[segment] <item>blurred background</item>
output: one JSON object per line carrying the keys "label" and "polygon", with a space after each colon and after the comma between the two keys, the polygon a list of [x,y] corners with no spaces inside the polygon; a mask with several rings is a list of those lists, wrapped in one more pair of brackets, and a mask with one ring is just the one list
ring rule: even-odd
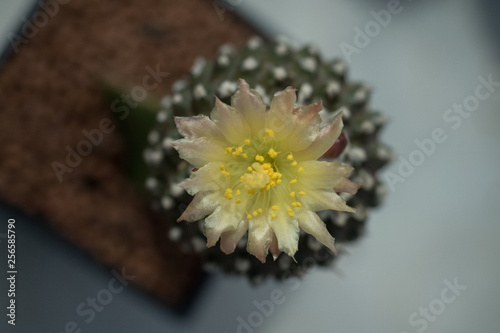
{"label": "blurred background", "polygon": [[[252,287],[246,279],[215,273],[208,278],[194,297],[188,311],[173,310],[136,288],[126,286],[104,306],[82,317],[77,312],[81,305],[107,287],[114,274],[110,268],[95,263],[89,256],[68,243],[33,216],[6,204],[0,205],[1,237],[9,218],[16,218],[18,272],[16,300],[18,307],[15,327],[6,324],[6,316],[2,315],[1,327],[17,332],[128,332],[398,332],[498,332],[500,325],[500,263],[500,227],[497,188],[500,184],[498,169],[500,162],[499,145],[500,67],[498,35],[500,7],[494,0],[390,1],[260,1],[233,0],[226,3],[227,13],[236,12],[254,28],[270,37],[285,36],[297,44],[314,43],[325,58],[340,56],[348,61],[350,79],[368,82],[373,88],[371,106],[384,112],[390,120],[381,139],[393,147],[397,159],[379,175],[387,182],[388,193],[384,204],[371,214],[366,233],[359,241],[347,247],[348,254],[338,259],[334,270],[314,269],[301,280],[293,279],[281,284],[270,279],[258,287]],[[9,33],[16,31],[33,7],[33,1],[0,1],[0,33],[3,50],[10,47]],[[377,21],[375,16],[383,10],[392,13],[384,25],[361,43],[358,34]],[[2,278],[0,303],[5,310],[7,286]],[[206,14],[220,19],[214,2]],[[6,253],[6,238],[0,238],[1,253]],[[419,142],[433,142],[426,151]]]}

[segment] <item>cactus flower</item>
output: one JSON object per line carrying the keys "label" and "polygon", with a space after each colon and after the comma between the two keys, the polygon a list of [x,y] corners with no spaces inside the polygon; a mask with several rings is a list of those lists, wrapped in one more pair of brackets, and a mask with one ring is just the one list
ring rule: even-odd
{"label": "cactus flower", "polygon": [[335,253],[334,239],[329,233],[324,223],[315,212],[328,209],[341,211],[354,212],[337,193],[342,192],[355,193],[359,186],[347,178],[353,169],[351,166],[337,162],[317,161],[329,150],[340,135],[342,128],[342,110],[336,115],[331,123],[323,124],[319,113],[323,109],[321,101],[307,106],[296,106],[296,91],[291,86],[275,94],[268,110],[258,93],[250,89],[245,81],[241,80],[238,89],[232,97],[231,106],[225,104],[216,97],[215,106],[210,116],[176,117],[175,122],[183,138],[173,142],[181,157],[196,168],[190,177],[179,185],[195,197],[178,220],[197,221],[204,218],[204,233],[207,238],[207,246],[212,247],[220,240],[220,249],[227,254],[232,253],[240,240],[248,230],[247,251],[264,263],[270,250],[275,260],[282,251],[292,257],[298,249],[298,241],[301,228]]}

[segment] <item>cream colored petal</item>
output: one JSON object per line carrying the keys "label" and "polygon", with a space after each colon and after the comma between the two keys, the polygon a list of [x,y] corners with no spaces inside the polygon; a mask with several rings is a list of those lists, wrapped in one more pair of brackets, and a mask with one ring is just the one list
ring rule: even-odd
{"label": "cream colored petal", "polygon": [[349,165],[335,161],[334,162],[318,161],[304,161],[299,165],[303,168],[303,172],[299,174],[299,188],[304,183],[309,187],[315,189],[331,189],[341,184],[344,184],[344,180],[354,169]]}
{"label": "cream colored petal", "polygon": [[235,251],[236,246],[245,233],[247,232],[248,228],[248,221],[244,219],[240,221],[240,223],[237,228],[237,229],[230,231],[225,232],[221,234],[221,238],[220,247],[225,254],[229,254]]}
{"label": "cream colored petal", "polygon": [[247,251],[259,259],[263,263],[265,263],[268,252],[269,247],[272,241],[273,236],[273,232],[268,223],[269,217],[270,216],[260,215],[253,218],[249,221],[249,231],[248,236]]}
{"label": "cream colored petal", "polygon": [[222,102],[216,97],[215,106],[211,114],[212,121],[216,124],[220,131],[228,141],[234,145],[240,144],[246,139],[250,137],[251,133],[249,125],[241,112],[230,106],[229,106]]}
{"label": "cream colored petal", "polygon": [[218,206],[218,197],[220,197],[220,194],[216,192],[200,192],[196,194],[191,202],[178,219],[177,222],[184,220],[190,222],[194,222],[200,220],[206,216],[214,212],[214,211]]}
{"label": "cream colored petal", "polygon": [[277,139],[281,140],[287,137],[293,129],[295,116],[292,116],[296,99],[295,89],[291,87],[287,87],[284,91],[276,92],[271,102],[270,108],[265,121],[265,127],[273,130]]}
{"label": "cream colored petal", "polygon": [[307,233],[313,236],[320,242],[327,247],[336,254],[336,250],[334,246],[334,238],[330,234],[327,229],[325,224],[319,217],[316,213],[307,210],[303,208],[298,208],[295,213],[298,219],[300,228],[301,228]]}
{"label": "cream colored petal", "polygon": [[234,95],[233,94],[231,105],[236,109],[242,113],[249,125],[253,133],[256,133],[264,127],[264,123],[266,112],[266,106],[263,102],[261,96],[253,90],[250,89],[249,86],[245,80],[241,79],[239,85],[238,89]]}
{"label": "cream colored petal", "polygon": [[200,138],[192,139],[182,139],[172,142],[172,145],[179,153],[180,158],[185,160],[195,167],[200,167],[212,161],[219,161],[225,157],[225,148],[216,142],[205,137]]}
{"label": "cream colored petal", "polygon": [[217,207],[213,213],[205,219],[204,228],[204,233],[207,238],[207,247],[211,247],[215,245],[219,239],[222,233],[229,231],[235,230],[238,228],[239,224],[243,217],[243,213],[241,209],[236,209],[233,199],[229,202],[225,199],[226,202],[223,201],[223,205]]}
{"label": "cream colored petal", "polygon": [[178,130],[181,135],[188,139],[194,139],[202,137],[206,137],[214,139],[220,141],[226,141],[224,137],[217,127],[215,123],[208,117],[204,115],[198,115],[191,117],[174,117],[175,124]]}
{"label": "cream colored petal", "polygon": [[321,101],[309,105],[296,108],[290,117],[291,122],[290,131],[285,139],[284,137],[279,147],[284,151],[299,151],[308,148],[316,138],[318,134],[321,122],[321,118],[318,113],[323,109],[322,102]]}
{"label": "cream colored petal", "polygon": [[192,173],[190,177],[179,184],[179,186],[183,188],[191,195],[193,195],[201,191],[213,191],[221,189],[224,185],[226,180],[225,176],[222,175],[219,168],[220,163],[214,162],[210,162]]}
{"label": "cream colored petal", "polygon": [[314,212],[329,209],[333,210],[351,212],[355,212],[355,210],[347,205],[343,199],[339,196],[332,190],[321,190],[305,189],[306,195],[300,197],[300,201],[304,207],[309,210]]}
{"label": "cream colored petal", "polygon": [[279,212],[275,218],[271,219],[269,223],[272,229],[275,234],[278,241],[278,246],[279,250],[286,253],[292,258],[298,249],[299,229],[298,222],[296,218],[291,218],[283,212]]}
{"label": "cream colored petal", "polygon": [[293,154],[296,160],[300,161],[311,160],[316,160],[322,156],[328,149],[332,147],[336,140],[339,136],[341,132],[343,127],[342,116],[342,111],[340,111],[335,117],[330,125],[325,126],[320,129],[318,135],[309,147],[303,150],[295,152]]}

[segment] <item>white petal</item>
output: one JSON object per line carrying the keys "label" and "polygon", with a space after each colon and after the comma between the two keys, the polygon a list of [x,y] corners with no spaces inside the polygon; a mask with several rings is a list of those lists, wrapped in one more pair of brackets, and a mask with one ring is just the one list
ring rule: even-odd
{"label": "white petal", "polygon": [[219,141],[225,141],[224,137],[219,130],[214,122],[208,117],[204,115],[198,115],[191,117],[174,117],[175,124],[180,134],[184,137],[189,139],[193,139],[197,138],[204,137],[212,138]]}
{"label": "white petal", "polygon": [[309,147],[316,138],[318,134],[321,122],[321,118],[318,113],[323,109],[322,102],[321,101],[309,105],[296,108],[290,117],[290,131],[287,137],[283,139],[280,147],[285,151],[299,151]]}
{"label": "white petal", "polygon": [[266,111],[266,106],[263,102],[261,96],[255,91],[250,89],[249,86],[245,80],[241,79],[238,89],[234,95],[233,94],[231,105],[236,109],[241,112],[247,121],[253,133],[256,133],[264,127],[264,123]]}
{"label": "white petal", "polygon": [[296,252],[298,248],[299,230],[298,222],[296,218],[291,218],[283,212],[279,212],[275,218],[270,220],[270,225],[274,232],[278,241],[278,246],[279,250],[284,252],[293,257]]}
{"label": "white petal", "polygon": [[236,246],[239,241],[248,230],[248,223],[246,219],[241,220],[236,230],[229,231],[222,233],[220,247],[222,251],[226,254],[230,254],[235,250]]}
{"label": "white petal", "polygon": [[251,135],[250,128],[246,120],[243,116],[243,114],[234,108],[229,106],[222,102],[216,97],[215,106],[211,114],[211,118],[228,141],[236,146],[241,143]]}
{"label": "white petal", "polygon": [[317,214],[302,208],[296,210],[296,215],[299,221],[299,226],[307,233],[313,236],[320,242],[327,247],[336,254],[336,251],[334,245],[334,238],[330,234],[327,229],[325,223],[321,220]]}
{"label": "white petal", "polygon": [[193,199],[186,209],[178,219],[177,222],[185,220],[185,221],[192,222],[200,220],[209,214],[213,213],[216,208],[217,208],[218,204],[217,197],[221,196],[216,192],[200,192],[195,195]]}
{"label": "white petal", "polygon": [[291,87],[287,87],[284,91],[276,92],[271,102],[271,106],[266,118],[265,126],[272,129],[275,133],[276,137],[279,141],[287,137],[293,128],[294,120],[292,116],[296,99],[295,89]]}
{"label": "white petal", "polygon": [[205,137],[193,139],[182,139],[172,142],[172,145],[179,153],[180,158],[184,159],[192,165],[198,168],[212,161],[221,161],[225,155],[225,148],[216,142]]}
{"label": "white petal", "polygon": [[341,177],[336,184],[335,184],[333,188],[337,193],[344,192],[348,193],[353,195],[357,193],[357,192],[360,187],[360,185],[352,181],[345,177]]}
{"label": "white petal", "polygon": [[221,234],[225,232],[237,229],[241,220],[242,220],[243,214],[242,210],[235,208],[234,200],[230,200],[225,199],[226,203],[225,201],[223,205],[217,207],[213,213],[205,219],[204,228],[204,233],[207,238],[207,247],[211,247],[215,245],[219,239]]}
{"label": "white petal", "polygon": [[332,190],[321,190],[305,189],[306,195],[300,196],[300,200],[303,206],[307,209],[314,212],[328,209],[340,211],[355,212],[355,210],[347,205],[343,199],[339,196]]}
{"label": "white petal", "polygon": [[273,236],[273,232],[271,228],[268,223],[269,217],[270,216],[260,215],[253,218],[249,221],[249,231],[248,236],[247,251],[259,259],[263,263],[265,263],[268,252],[269,247],[272,241]]}
{"label": "white petal", "polygon": [[344,183],[344,179],[353,171],[352,167],[346,164],[335,161],[334,162],[318,161],[305,161],[300,164],[304,171],[300,174],[299,181],[304,182],[309,187],[314,189],[318,188],[325,189],[331,189]]}
{"label": "white petal", "polygon": [[301,151],[295,152],[293,154],[296,160],[300,161],[311,160],[316,160],[322,156],[328,149],[332,147],[336,140],[339,136],[341,132],[343,127],[342,118],[342,111],[340,111],[335,117],[330,125],[325,126],[320,129],[318,134],[316,138],[309,147]]}
{"label": "white petal", "polygon": [[222,175],[219,168],[220,163],[214,162],[210,162],[191,174],[190,178],[185,180],[178,185],[183,188],[191,195],[193,195],[201,191],[213,191],[218,190],[224,186],[225,182],[225,176]]}

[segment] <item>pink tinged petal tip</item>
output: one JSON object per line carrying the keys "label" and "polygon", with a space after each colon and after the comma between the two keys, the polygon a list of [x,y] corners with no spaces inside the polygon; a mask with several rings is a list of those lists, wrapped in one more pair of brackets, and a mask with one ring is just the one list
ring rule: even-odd
{"label": "pink tinged petal tip", "polygon": [[236,109],[224,103],[217,97],[215,97],[215,106],[211,114],[211,119],[217,126],[226,139],[228,141],[233,144],[238,144],[250,136],[251,132],[248,124],[242,113]]}
{"label": "pink tinged petal tip", "polygon": [[223,253],[228,254],[233,253],[238,243],[241,239],[248,229],[248,223],[246,220],[242,220],[238,226],[236,230],[224,232],[220,238],[221,240],[220,247]]}
{"label": "pink tinged petal tip", "polygon": [[294,120],[295,117],[291,117],[293,112],[296,99],[296,90],[292,87],[288,87],[284,90],[276,93],[275,94],[271,102],[270,109],[267,115],[266,122],[266,127],[273,129],[277,139],[283,139],[288,135],[293,128]]}
{"label": "pink tinged petal tip", "polygon": [[217,127],[215,123],[208,117],[204,115],[199,115],[191,117],[174,117],[175,124],[180,134],[184,137],[190,139],[194,139],[202,137],[207,137],[222,141],[224,140],[224,137]]}
{"label": "pink tinged petal tip", "polygon": [[348,193],[352,195],[356,194],[358,190],[360,187],[360,185],[352,181],[345,177],[342,177],[333,188],[335,192],[339,193],[343,192]]}
{"label": "pink tinged petal tip", "polygon": [[192,222],[200,220],[209,214],[210,214],[216,209],[218,205],[215,199],[217,196],[217,194],[212,192],[198,192],[194,197],[192,201],[177,220],[179,222],[184,220],[190,222]]}
{"label": "pink tinged petal tip", "polygon": [[263,263],[265,263],[269,248],[271,244],[273,237],[273,232],[269,225],[267,221],[268,217],[260,216],[249,221],[249,230],[247,247],[247,251],[258,259]]}
{"label": "pink tinged petal tip", "polygon": [[341,132],[343,127],[342,116],[342,109],[334,118],[331,124],[323,127],[319,129],[318,135],[309,147],[301,151],[294,153],[295,158],[300,161],[311,160],[316,160],[325,154],[328,149],[331,148],[334,143],[339,136]]}
{"label": "pink tinged petal tip", "polygon": [[263,102],[261,96],[253,90],[250,89],[248,83],[241,78],[238,89],[232,98],[231,103],[234,108],[241,112],[250,126],[253,132],[257,132],[259,130],[264,127],[264,123],[266,111],[266,106]]}

